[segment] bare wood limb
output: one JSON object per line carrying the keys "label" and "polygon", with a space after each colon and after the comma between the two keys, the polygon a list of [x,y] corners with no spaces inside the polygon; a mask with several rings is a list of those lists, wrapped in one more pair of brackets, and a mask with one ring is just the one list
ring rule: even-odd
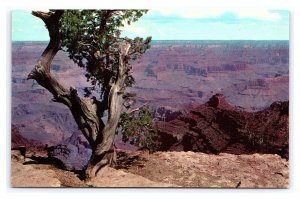
{"label": "bare wood limb", "polygon": [[137,108],[133,109],[129,111],[128,110],[128,114],[131,114],[138,111],[143,107],[147,105],[148,105],[148,103],[144,103],[144,104]]}
{"label": "bare wood limb", "polygon": [[117,79],[116,80],[111,87],[108,98],[108,103],[109,107],[108,112],[108,120],[102,132],[102,138],[98,137],[96,141],[97,145],[96,146],[95,151],[93,151],[92,157],[88,166],[86,172],[87,177],[94,177],[99,170],[106,165],[112,162],[111,160],[114,158],[114,154],[110,152],[112,148],[116,130],[122,109],[123,105],[124,85],[126,76],[123,75],[126,68],[126,64],[124,61],[127,55],[130,48],[130,44],[126,43],[124,44],[120,44],[119,49],[119,63]]}
{"label": "bare wood limb", "polygon": [[108,120],[106,125],[104,129],[103,130],[103,142],[97,146],[95,153],[98,154],[102,154],[109,150],[112,145],[114,139],[115,133],[116,128],[119,120],[122,109],[123,103],[124,84],[126,76],[122,75],[126,67],[126,64],[124,63],[124,59],[127,54],[130,47],[130,44],[127,43],[123,45],[120,45],[119,52],[119,63],[117,80],[116,81],[112,86],[110,90],[109,97],[109,111],[108,109],[109,115]]}
{"label": "bare wood limb", "polygon": [[97,116],[97,112],[99,109],[98,104],[91,99],[83,100],[78,96],[76,89],[72,88],[68,89],[58,82],[52,75],[50,71],[52,61],[55,56],[59,50],[61,46],[61,37],[59,31],[59,20],[63,13],[62,9],[56,11],[47,13],[38,11],[33,11],[32,14],[42,19],[44,22],[48,30],[50,38],[50,42],[42,54],[34,68],[28,76],[28,79],[32,79],[36,80],[39,84],[45,88],[53,94],[53,101],[63,103],[70,109],[73,116],[79,128],[92,146],[94,145],[99,132],[104,128],[104,124],[102,120]]}

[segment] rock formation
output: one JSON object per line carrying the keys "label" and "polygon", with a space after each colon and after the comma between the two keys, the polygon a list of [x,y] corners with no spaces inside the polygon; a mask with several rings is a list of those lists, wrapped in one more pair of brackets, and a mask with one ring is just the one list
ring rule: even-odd
{"label": "rock formation", "polygon": [[235,154],[268,153],[277,154],[288,159],[288,101],[282,102],[275,102],[269,107],[262,111],[256,112],[248,112],[240,111],[235,107],[226,102],[225,97],[221,94],[215,94],[208,102],[193,109],[187,114],[182,115],[170,122],[158,122],[161,145],[160,150],[183,151],[196,151],[217,154],[223,152]]}

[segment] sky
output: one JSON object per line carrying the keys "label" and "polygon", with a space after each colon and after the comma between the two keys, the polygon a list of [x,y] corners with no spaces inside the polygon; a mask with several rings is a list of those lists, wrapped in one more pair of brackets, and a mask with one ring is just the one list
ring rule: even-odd
{"label": "sky", "polygon": [[[143,37],[152,36],[152,40],[289,40],[289,12],[282,10],[245,10],[199,9],[181,9],[177,8],[175,9],[149,10],[147,14],[143,16],[136,22],[128,26],[122,27],[122,36],[134,37],[137,36]],[[12,41],[45,41],[49,40],[48,33],[42,21],[31,15],[31,11],[19,10],[14,10],[12,13]]]}

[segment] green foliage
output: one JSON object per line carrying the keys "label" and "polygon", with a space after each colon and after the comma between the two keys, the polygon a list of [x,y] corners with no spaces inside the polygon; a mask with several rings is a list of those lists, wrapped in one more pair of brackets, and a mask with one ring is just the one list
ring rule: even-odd
{"label": "green foliage", "polygon": [[[121,57],[125,65],[125,70],[123,75],[125,75],[124,89],[135,83],[134,78],[131,73],[133,61],[137,60],[150,48],[151,36],[145,39],[138,37],[132,39],[125,37],[121,37],[121,29],[124,25],[133,23],[139,19],[143,14],[147,13],[147,10],[65,10],[60,20],[60,32],[62,43],[60,48],[69,54],[69,58],[80,67],[84,68],[86,72],[85,76],[88,82],[90,82],[91,86],[84,88],[86,98],[93,95],[95,91],[100,92],[98,99],[101,104],[101,109],[106,110],[109,106],[108,98],[111,86],[116,80],[118,76],[119,58],[120,60],[119,47],[124,41],[131,44],[127,57]],[[140,110],[133,113],[122,113],[119,126],[123,134],[123,140],[144,148],[154,151],[156,146],[157,132],[153,122],[151,113],[148,107],[142,107]],[[132,96],[124,94],[124,101],[132,100]],[[130,108],[130,104],[123,104],[126,108]]]}
{"label": "green foliage", "polygon": [[124,142],[128,142],[139,147],[145,148],[152,152],[156,151],[157,149],[158,144],[157,139],[158,138],[157,133],[157,129],[153,120],[153,118],[148,106],[142,106],[141,108],[133,112],[129,113],[125,112],[121,114],[121,118],[119,122],[119,127],[121,127],[121,131],[123,136],[122,139]]}
{"label": "green foliage", "polygon": [[140,57],[146,50],[150,48],[151,37],[144,39],[138,37],[133,39],[125,38],[120,37],[121,32],[120,28],[126,24],[124,23],[130,24],[138,20],[148,10],[66,10],[63,15],[60,21],[60,31],[62,39],[62,49],[69,53],[69,58],[73,60],[77,65],[86,69],[86,78],[91,84],[91,88],[87,89],[86,96],[89,96],[93,90],[100,90],[102,99],[103,98],[108,95],[111,84],[116,80],[118,68],[119,55],[117,51],[118,45],[124,41],[131,43],[131,48],[127,60],[126,66],[127,66],[125,86],[130,86],[135,82],[130,72],[132,68],[130,63]]}

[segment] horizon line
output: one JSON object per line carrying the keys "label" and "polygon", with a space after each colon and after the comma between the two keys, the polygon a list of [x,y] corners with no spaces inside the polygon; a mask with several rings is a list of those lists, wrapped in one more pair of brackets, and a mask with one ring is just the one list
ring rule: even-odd
{"label": "horizon line", "polygon": [[[154,40],[150,40],[153,41],[289,41],[289,39],[156,39]],[[11,42],[49,42],[49,40],[11,40]]]}

